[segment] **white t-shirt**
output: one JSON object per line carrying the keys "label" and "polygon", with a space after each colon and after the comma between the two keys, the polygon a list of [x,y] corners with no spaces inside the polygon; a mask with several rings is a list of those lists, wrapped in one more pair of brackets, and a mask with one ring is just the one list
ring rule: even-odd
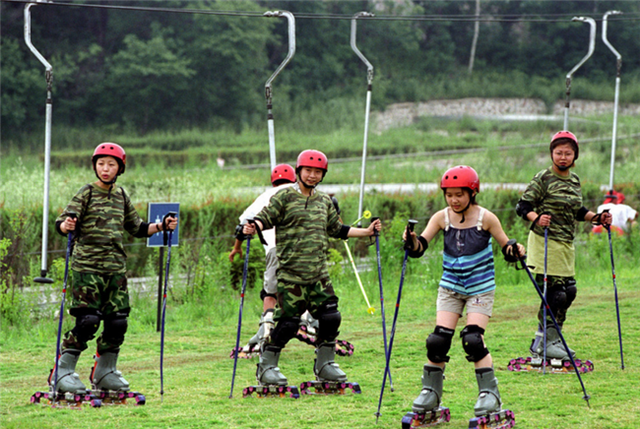
{"label": "white t-shirt", "polygon": [[[270,188],[258,196],[250,206],[243,212],[239,218],[240,224],[245,224],[247,220],[255,217],[262,209],[268,205],[272,196],[279,191],[292,186],[296,183],[286,183],[275,187]],[[276,245],[275,234],[275,228],[262,231],[263,237],[267,243],[264,247],[266,253]]]}
{"label": "white t-shirt", "polygon": [[608,209],[612,216],[612,225],[622,229],[626,232],[629,228],[629,219],[635,219],[637,215],[637,211],[625,204],[621,204],[607,203],[608,204],[603,204],[598,207],[597,213],[601,213],[605,210]]}

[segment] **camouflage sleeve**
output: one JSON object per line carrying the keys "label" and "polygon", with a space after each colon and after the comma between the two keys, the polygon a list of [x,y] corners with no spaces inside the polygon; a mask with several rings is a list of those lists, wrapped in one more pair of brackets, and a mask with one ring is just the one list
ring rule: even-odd
{"label": "camouflage sleeve", "polygon": [[69,203],[58,217],[55,222],[55,228],[58,233],[64,236],[66,235],[60,229],[60,224],[65,221],[67,217],[69,217],[70,213],[75,213],[79,219],[83,219],[84,212],[86,205],[86,200],[89,198],[90,188],[91,185],[87,184],[82,187],[73,197]]}
{"label": "camouflage sleeve", "polygon": [[327,195],[326,202],[328,206],[327,215],[327,233],[330,237],[337,238],[343,238],[341,233],[343,232],[343,225],[340,219],[336,209],[331,200]]}
{"label": "camouflage sleeve", "polygon": [[124,221],[124,228],[128,233],[137,237],[142,237],[147,236],[146,232],[140,231],[140,228],[145,225],[138,213],[125,192],[121,187],[123,195],[125,204]]}
{"label": "camouflage sleeve", "polygon": [[254,217],[257,219],[263,224],[263,230],[271,229],[279,224],[281,219],[281,214],[283,213],[284,203],[283,199],[286,192],[279,192],[272,196],[268,204]]}
{"label": "camouflage sleeve", "polygon": [[539,206],[544,197],[544,184],[541,178],[546,170],[540,172],[535,175],[527,187],[521,198],[522,201],[526,201],[530,203],[535,208]]}

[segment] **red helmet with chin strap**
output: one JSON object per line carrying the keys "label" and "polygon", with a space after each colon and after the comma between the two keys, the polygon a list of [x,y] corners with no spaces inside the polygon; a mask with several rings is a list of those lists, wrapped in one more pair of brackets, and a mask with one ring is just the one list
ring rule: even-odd
{"label": "red helmet with chin strap", "polygon": [[457,187],[464,188],[468,188],[477,193],[481,192],[479,189],[480,185],[479,178],[477,173],[472,167],[461,165],[448,169],[442,177],[440,187],[443,189]]}
{"label": "red helmet with chin strap", "polygon": [[322,169],[326,173],[328,169],[328,161],[326,156],[322,152],[315,150],[305,150],[299,154],[297,161],[296,168],[296,173],[302,167],[312,167]]}
{"label": "red helmet with chin strap", "polygon": [[296,178],[294,169],[291,165],[287,164],[279,164],[274,167],[271,174],[271,183],[273,184],[277,181],[284,180],[292,183],[296,181]]}
{"label": "red helmet with chin strap", "polygon": [[579,145],[577,137],[572,133],[568,131],[560,131],[555,134],[552,138],[550,144],[550,152],[553,152],[556,146],[564,143],[568,143],[572,145],[575,153],[574,161],[578,159],[579,155]]}
{"label": "red helmet with chin strap", "polygon": [[118,175],[124,173],[126,166],[126,154],[123,148],[119,145],[115,143],[106,142],[98,145],[94,151],[92,158],[92,164],[95,171],[96,166],[96,162],[98,158],[105,156],[110,156],[116,159],[119,165]]}

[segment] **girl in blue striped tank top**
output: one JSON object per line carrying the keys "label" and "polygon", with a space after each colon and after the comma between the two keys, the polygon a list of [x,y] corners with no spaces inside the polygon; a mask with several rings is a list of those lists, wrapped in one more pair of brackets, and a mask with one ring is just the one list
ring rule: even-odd
{"label": "girl in blue striped tank top", "polygon": [[479,178],[474,169],[467,166],[458,166],[448,170],[442,177],[441,183],[447,207],[431,217],[425,229],[419,236],[412,232],[403,234],[403,240],[411,240],[412,248],[409,252],[410,257],[421,257],[431,241],[440,230],[444,233],[443,273],[438,290],[436,325],[434,332],[429,335],[426,342],[428,363],[424,365],[422,381],[423,389],[413,404],[413,412],[419,414],[442,409],[441,402],[445,364],[449,361],[449,351],[458,321],[467,306],[467,325],[460,333],[467,360],[474,363],[479,393],[474,409],[475,416],[494,415],[502,410],[502,403],[492,365],[492,358],[485,344],[483,335],[492,313],[495,287],[495,272],[491,242],[493,237],[500,246],[506,259],[513,263],[526,252],[522,244],[508,245],[509,240],[496,216],[476,203],[475,198],[479,190]]}

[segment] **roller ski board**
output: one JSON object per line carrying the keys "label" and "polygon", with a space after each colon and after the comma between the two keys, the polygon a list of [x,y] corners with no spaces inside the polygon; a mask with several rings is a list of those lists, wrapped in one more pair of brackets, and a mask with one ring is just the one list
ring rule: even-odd
{"label": "roller ski board", "polygon": [[124,391],[102,390],[94,388],[90,394],[101,400],[103,405],[125,405],[129,403],[137,405],[146,405],[146,400],[145,395],[139,392],[133,391]]}
{"label": "roller ski board", "polygon": [[513,428],[515,425],[515,417],[513,412],[509,410],[503,410],[485,416],[475,417],[469,420],[469,429],[502,429]]}
{"label": "roller ski board", "polygon": [[[336,343],[335,350],[336,354],[340,356],[349,356],[353,355],[355,347],[354,345],[345,340],[336,339],[335,342]],[[306,325],[301,325],[295,336],[298,340],[311,345],[316,346],[316,336],[308,331]]]}
{"label": "roller ski board", "polygon": [[351,389],[354,394],[361,394],[361,389],[358,383],[354,382],[321,381],[308,381],[300,384],[300,390],[301,394],[306,395],[320,394],[329,395],[340,395],[345,394],[347,389]]}
{"label": "roller ski board", "polygon": [[[515,359],[511,359],[508,365],[508,370],[516,372],[537,372],[566,373],[574,373],[575,369],[570,360],[552,359],[547,359],[543,368],[543,359],[539,357],[519,357]],[[586,373],[594,371],[594,365],[592,361],[588,360],[574,359],[577,368],[580,373]]]}
{"label": "roller ski board", "polygon": [[277,397],[283,398],[288,397],[296,399],[300,397],[300,392],[297,386],[293,385],[289,386],[271,385],[260,385],[256,386],[250,386],[243,389],[243,399],[251,396],[255,393],[258,398]]}
{"label": "roller ski board", "polygon": [[84,405],[88,405],[95,408],[101,407],[103,404],[102,400],[89,392],[82,395],[69,392],[59,392],[55,395],[50,391],[38,391],[33,394],[30,399],[30,402],[34,404],[39,404],[56,408],[63,408],[80,409]]}
{"label": "roller ski board", "polygon": [[241,348],[232,348],[232,350],[229,357],[233,359],[235,358],[236,350],[238,353],[238,358],[249,359],[256,357],[260,355],[260,347],[257,343],[256,345],[252,346],[247,345]]}
{"label": "roller ski board", "polygon": [[432,427],[444,422],[449,422],[451,418],[449,408],[445,407],[439,407],[437,410],[420,413],[408,412],[402,419],[402,428],[404,429],[419,428]]}

